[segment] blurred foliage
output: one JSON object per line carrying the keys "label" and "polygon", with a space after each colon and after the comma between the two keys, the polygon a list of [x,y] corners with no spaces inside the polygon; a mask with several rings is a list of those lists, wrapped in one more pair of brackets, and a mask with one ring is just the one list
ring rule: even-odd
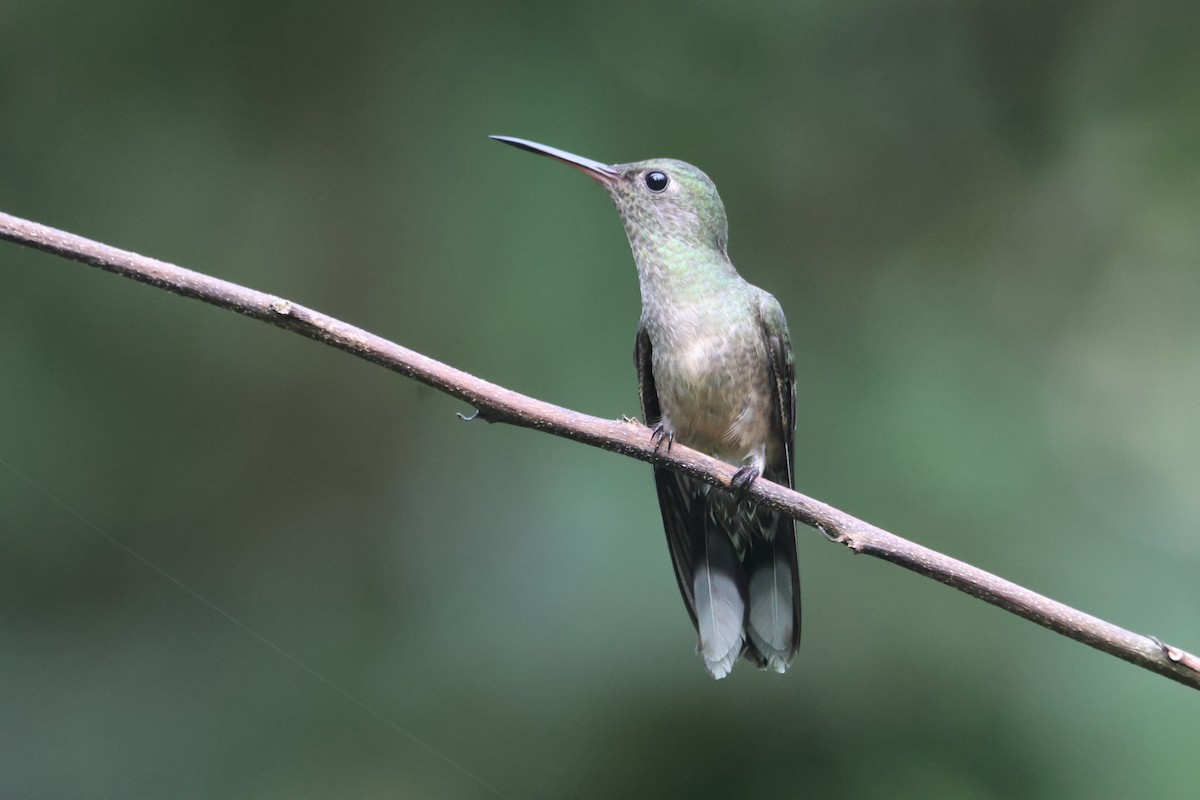
{"label": "blurred foliage", "polygon": [[[525,136],[609,162],[668,155],[699,163],[720,185],[731,217],[731,251],[744,276],[776,293],[788,313],[801,367],[798,489],[1114,622],[1200,647],[1200,421],[1200,225],[1200,6],[1181,2],[615,3],[276,4],[11,0],[0,7],[0,209],[302,301],[519,391],[609,418],[637,412],[630,354],[639,298],[627,243],[605,194],[573,172],[487,141],[489,132]],[[1187,690],[877,561],[858,559],[802,530],[807,630],[797,665],[785,678],[741,666],[721,684],[704,673],[674,584],[646,466],[527,431],[458,422],[454,400],[259,323],[7,244],[0,260],[0,795],[17,798],[650,797],[1192,798],[1199,779],[1197,706]]]}

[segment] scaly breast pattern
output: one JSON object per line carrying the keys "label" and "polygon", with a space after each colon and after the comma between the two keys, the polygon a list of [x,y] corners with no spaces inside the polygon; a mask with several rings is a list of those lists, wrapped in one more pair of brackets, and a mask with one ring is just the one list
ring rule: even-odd
{"label": "scaly breast pattern", "polygon": [[758,322],[743,310],[706,304],[675,309],[669,325],[652,332],[653,368],[661,409],[678,441],[732,463],[761,466],[770,432],[772,402],[765,350]]}

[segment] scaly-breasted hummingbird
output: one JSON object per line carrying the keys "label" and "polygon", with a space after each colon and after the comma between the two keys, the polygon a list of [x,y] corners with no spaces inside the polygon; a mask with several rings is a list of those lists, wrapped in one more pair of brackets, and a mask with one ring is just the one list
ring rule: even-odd
{"label": "scaly-breasted hummingbird", "polygon": [[738,466],[732,492],[656,466],[654,474],[662,516],[679,588],[699,636],[698,650],[713,678],[725,677],[741,653],[759,667],[784,672],[797,652],[800,635],[800,598],[794,522],[784,515],[740,501],[736,492],[760,476],[790,487],[793,481],[795,366],[784,313],[773,295],[748,283],[737,273],[727,254],[727,217],[714,183],[699,169],[679,160],[663,159],[608,165],[523,139],[493,135],[496,140],[572,165],[605,187],[618,208],[636,263],[643,303],[634,352],[643,417],[657,445],[677,441]]}

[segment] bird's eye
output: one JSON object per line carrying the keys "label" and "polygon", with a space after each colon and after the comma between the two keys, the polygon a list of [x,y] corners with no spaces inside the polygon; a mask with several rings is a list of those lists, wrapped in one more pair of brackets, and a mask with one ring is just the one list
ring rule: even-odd
{"label": "bird's eye", "polygon": [[648,189],[655,193],[659,193],[665,190],[669,181],[667,175],[660,171],[650,171],[644,177],[644,182]]}

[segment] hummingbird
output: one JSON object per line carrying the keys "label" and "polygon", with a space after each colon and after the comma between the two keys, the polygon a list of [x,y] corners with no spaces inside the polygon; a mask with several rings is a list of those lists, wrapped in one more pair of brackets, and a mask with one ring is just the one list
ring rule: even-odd
{"label": "hummingbird", "polygon": [[791,488],[794,476],[795,366],[787,324],[781,306],[772,295],[741,278],[728,257],[727,215],[714,183],[700,169],[682,161],[667,158],[608,165],[532,141],[506,136],[491,136],[512,146],[560,161],[584,173],[607,189],[621,217],[637,268],[642,305],[634,351],[641,410],[656,449],[677,442],[737,466],[730,491],[658,466],[653,472],[669,550],[680,592],[699,637],[697,650],[714,679],[726,677],[741,654],[758,667],[783,673],[795,657],[801,632],[799,580],[794,520],[743,501],[738,494],[760,476]]}

